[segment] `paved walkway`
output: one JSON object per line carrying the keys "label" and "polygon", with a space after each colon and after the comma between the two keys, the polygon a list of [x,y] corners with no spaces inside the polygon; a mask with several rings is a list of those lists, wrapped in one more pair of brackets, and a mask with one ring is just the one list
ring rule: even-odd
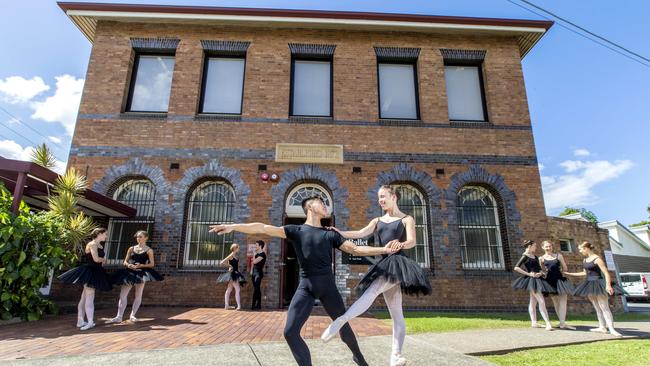
{"label": "paved walkway", "polygon": [[[213,309],[142,308],[142,314],[156,315],[139,323],[101,326],[88,332],[79,332],[73,328],[74,316],[63,316],[38,322],[0,326],[0,359],[3,365],[29,366],[132,365],[136,363],[150,365],[229,365],[274,366],[295,364],[286,343],[280,340],[286,312],[277,311],[255,312],[238,312]],[[404,353],[411,365],[485,366],[491,364],[472,355],[512,352],[516,350],[617,339],[609,335],[589,332],[587,327],[578,327],[576,331],[522,328],[512,329],[492,329],[411,335],[407,336]],[[311,349],[314,365],[353,365],[350,352],[338,338],[326,344],[317,339],[329,320],[324,314],[311,317],[303,333]],[[389,327],[382,321],[372,318],[363,318],[353,321],[352,326],[360,336],[359,343],[370,365],[386,365],[389,356],[391,340]],[[627,338],[647,338],[650,348],[650,322],[617,322],[617,329]],[[100,316],[109,317],[113,313],[100,312]],[[372,333],[385,334],[371,337]]]}
{"label": "paved walkway", "polygon": [[[118,324],[104,324],[105,320],[109,319],[115,315],[115,309],[98,311],[96,318],[97,327],[83,332],[75,328],[76,314],[65,315],[30,323],[21,323],[0,326],[0,360],[103,353],[135,351],[233,343],[251,343],[283,341],[283,329],[286,318],[286,311],[273,310],[257,312],[228,310],[211,308],[158,308],[144,307],[139,310],[140,321],[134,324],[128,321]],[[358,337],[392,334],[391,327],[381,320],[365,317],[352,320],[351,325]],[[319,338],[321,333],[330,324],[330,319],[321,311],[316,310],[303,329],[301,335],[307,339]]]}

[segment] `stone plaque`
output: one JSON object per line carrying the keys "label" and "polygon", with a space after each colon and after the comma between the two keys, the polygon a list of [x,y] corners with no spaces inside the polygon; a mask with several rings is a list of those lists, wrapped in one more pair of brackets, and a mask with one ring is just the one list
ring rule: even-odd
{"label": "stone plaque", "polygon": [[277,143],[276,147],[275,162],[305,163],[343,164],[343,145],[312,144],[303,144],[281,143]]}

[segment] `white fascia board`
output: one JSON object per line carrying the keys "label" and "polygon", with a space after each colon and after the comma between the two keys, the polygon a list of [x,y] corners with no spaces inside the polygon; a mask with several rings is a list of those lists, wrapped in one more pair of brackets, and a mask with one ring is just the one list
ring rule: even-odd
{"label": "white fascia board", "polygon": [[76,10],[68,10],[66,14],[70,16],[81,16],[98,18],[133,20],[152,20],[156,19],[179,20],[219,21],[230,22],[246,22],[266,24],[271,23],[285,24],[290,23],[297,25],[301,24],[310,25],[341,25],[384,28],[407,28],[415,30],[437,30],[454,30],[485,31],[511,33],[538,33],[542,34],[546,32],[545,28],[527,27],[518,27],[487,25],[476,25],[460,24],[413,22],[399,21],[380,21],[374,20],[352,19],[315,18],[303,17],[285,17],[207,14],[158,13],[138,12],[100,11]]}

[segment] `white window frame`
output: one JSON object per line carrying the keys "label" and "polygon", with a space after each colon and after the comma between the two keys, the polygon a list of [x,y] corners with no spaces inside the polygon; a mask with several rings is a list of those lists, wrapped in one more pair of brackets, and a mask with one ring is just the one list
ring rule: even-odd
{"label": "white window frame", "polygon": [[[430,268],[430,257],[429,234],[429,225],[428,212],[430,208],[428,201],[425,198],[422,192],[415,186],[411,184],[404,183],[398,184],[394,183],[390,185],[398,189],[402,189],[406,188],[414,191],[424,205],[423,216],[422,216],[424,222],[419,224],[415,222],[415,226],[416,230],[419,228],[424,228],[424,232],[423,237],[424,242],[420,244],[416,242],[416,247],[409,249],[415,251],[415,260],[421,267],[426,268]],[[417,257],[417,246],[423,246],[424,250],[424,260],[420,261]],[[412,215],[414,222],[416,218]],[[416,239],[417,241],[417,234]]]}
{"label": "white window frame", "polygon": [[[493,195],[485,188],[478,186],[468,185],[460,189],[457,194],[457,200],[463,190],[478,190],[484,193],[491,201],[494,208],[493,212],[495,219],[495,225],[479,225],[463,226],[459,221],[459,235],[463,238],[459,243],[461,251],[465,251],[465,258],[467,258],[467,247],[460,243],[466,243],[465,229],[475,229],[494,230],[495,232],[496,243],[493,244],[489,242],[490,236],[486,236],[488,240],[486,250],[489,256],[488,260],[475,263],[477,262],[468,262],[462,260],[463,269],[474,270],[505,270],[505,265],[503,247],[503,242],[501,236],[501,225],[498,213],[498,205]],[[492,252],[492,247],[496,247],[497,249],[500,266],[495,266],[494,264]],[[457,207],[460,206],[457,202]],[[480,264],[485,262],[485,265]]]}
{"label": "white window frame", "polygon": [[[303,208],[299,205],[291,205],[290,202],[293,196],[302,190],[309,189],[315,189],[319,191],[321,195],[324,195],[327,199],[325,203],[329,213],[332,214],[333,210],[333,202],[332,198],[327,189],[322,186],[318,184],[312,183],[306,183],[295,186],[290,192],[287,196],[285,203],[285,213],[287,217],[296,218],[306,218],[306,214],[304,213]],[[306,196],[302,199],[309,197]]]}

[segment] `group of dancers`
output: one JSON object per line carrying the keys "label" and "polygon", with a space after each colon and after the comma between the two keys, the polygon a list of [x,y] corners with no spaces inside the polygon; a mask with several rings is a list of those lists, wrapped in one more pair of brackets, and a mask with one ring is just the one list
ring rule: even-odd
{"label": "group of dancers", "polygon": [[[307,219],[302,225],[273,226],[260,223],[211,225],[209,231],[222,235],[235,231],[247,234],[271,236],[290,240],[294,246],[300,269],[300,282],[289,306],[283,334],[298,365],[311,365],[310,350],[299,334],[310,315],[317,298],[333,321],[322,334],[321,339],[326,342],[338,334],[352,352],[354,362],[359,365],[367,365],[349,321],[365,312],[379,295],[383,296],[393,322],[392,346],[389,364],[393,366],[406,365],[406,360],[402,353],[406,332],[402,306],[402,294],[429,295],[433,291],[425,271],[418,263],[406,256],[405,251],[416,246],[415,220],[398,208],[399,193],[394,186],[382,186],[378,191],[378,202],[385,214],[370,221],[364,228],[354,231],[341,231],[335,228],[326,228],[321,225],[321,219],[331,216],[321,197],[309,197],[301,203]],[[547,329],[552,329],[545,306],[544,295],[551,295],[562,329],[576,329],[566,324],[567,296],[571,294],[587,297],[595,307],[600,327],[592,330],[621,336],[614,328],[607,297],[621,290],[611,284],[609,273],[602,259],[595,254],[589,241],[580,244],[580,253],[585,256],[583,272],[569,273],[562,254],[555,254],[551,243],[546,241],[543,245],[545,256],[536,257],[537,243],[527,240],[524,244],[525,251],[514,270],[522,276],[513,282],[513,288],[530,291],[529,311],[533,327],[538,327],[535,306],[539,306]],[[137,287],[130,320],[135,322],[145,283],[151,281],[159,281],[163,278],[153,268],[155,264],[153,250],[146,245],[148,234],[141,230],[136,235],[138,244],[130,248],[124,260],[125,268],[110,276],[106,275],[102,267],[105,260],[102,242],[106,240],[106,229],[95,229],[85,249],[88,262],[61,275],[62,282],[84,284],[78,308],[78,326],[83,330],[93,328],[93,302],[95,290],[110,290],[113,284],[122,285],[116,317],[108,322],[121,322],[131,286]],[[357,256],[384,256],[372,266],[356,287],[361,296],[346,310],[332,271],[332,248]],[[234,288],[237,310],[241,309],[240,288],[246,280],[239,270],[239,244],[232,244],[230,254],[220,262],[229,265],[228,271],[219,276],[218,281],[227,284],[224,302],[228,310],[230,294]],[[265,242],[258,240],[256,244],[251,273],[254,289],[252,309],[261,309],[261,284],[266,256]],[[357,246],[348,239],[363,238],[373,234],[377,235],[382,246]],[[586,280],[574,288],[565,276],[586,276]]]}
{"label": "group of dancers", "polygon": [[138,231],[134,236],[138,244],[129,248],[123,262],[125,268],[121,269],[110,275],[104,270],[103,265],[106,261],[105,252],[103,245],[107,237],[107,230],[103,228],[95,228],[90,235],[91,240],[84,248],[86,262],[78,267],[71,269],[58,277],[65,283],[83,285],[81,298],[78,304],[77,327],[84,331],[95,327],[94,316],[94,298],[96,290],[105,291],[111,291],[114,284],[121,287],[118,303],[117,315],[106,323],[121,323],[127,304],[127,298],[131,288],[135,286],[135,295],[129,319],[132,322],[137,322],[136,314],[141,304],[143,292],[146,282],[162,281],[164,277],[155,270],[154,251],[147,244],[150,235],[145,231]]}
{"label": "group of dancers", "polygon": [[[593,306],[597,315],[599,326],[590,330],[594,332],[605,333],[609,332],[612,336],[621,337],[621,334],[616,331],[613,324],[613,316],[609,306],[608,297],[614,295],[621,295],[625,293],[619,285],[612,283],[610,274],[605,263],[594,251],[594,246],[590,242],[585,241],[579,245],[579,251],[583,256],[583,272],[568,272],[567,265],[562,255],[554,252],[552,242],[544,241],[542,245],[545,254],[539,258],[535,254],[539,246],[533,241],[528,240],[523,243],[525,251],[513,270],[522,275],[511,284],[514,289],[528,291],[530,296],[530,300],[528,310],[530,315],[532,328],[543,327],[547,330],[553,330],[547,311],[544,296],[550,296],[559,319],[559,329],[576,329],[566,324],[568,294],[587,298]],[[575,286],[564,276],[587,277]],[[545,322],[544,326],[537,323],[537,306]]]}

